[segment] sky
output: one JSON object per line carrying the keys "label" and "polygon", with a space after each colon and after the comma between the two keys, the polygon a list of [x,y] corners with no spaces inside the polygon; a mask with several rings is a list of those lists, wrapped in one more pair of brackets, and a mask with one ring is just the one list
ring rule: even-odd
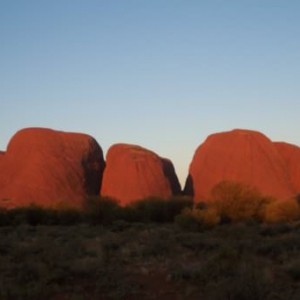
{"label": "sky", "polygon": [[253,129],[263,133],[273,140],[300,145],[300,128],[299,124],[300,104],[300,1],[294,0],[104,0],[0,0],[0,149],[5,150],[8,142],[15,132],[24,127],[45,127],[66,131],[88,133],[96,139],[105,153],[112,144],[121,142],[138,144],[172,160],[182,185],[187,175],[190,162],[197,147],[212,133],[239,128]]}

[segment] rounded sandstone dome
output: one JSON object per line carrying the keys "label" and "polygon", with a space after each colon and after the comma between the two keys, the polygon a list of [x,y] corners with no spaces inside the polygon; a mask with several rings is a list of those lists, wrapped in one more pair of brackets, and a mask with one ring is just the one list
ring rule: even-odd
{"label": "rounded sandstone dome", "polygon": [[179,183],[172,163],[168,160],[160,158],[158,155],[151,151],[136,145],[124,144],[115,144],[108,150],[106,158],[106,167],[104,172],[101,193],[102,196],[108,196],[117,199],[122,206],[138,200],[152,196],[156,197],[167,198],[178,191],[180,191]]}
{"label": "rounded sandstone dome", "polygon": [[274,144],[277,149],[285,161],[287,166],[288,174],[291,182],[297,194],[299,194],[300,192],[300,147],[288,143],[282,142],[275,142]]}
{"label": "rounded sandstone dome", "polygon": [[223,132],[210,135],[197,149],[190,165],[189,172],[189,176],[187,180],[185,190],[188,194],[192,194],[196,201],[206,200],[209,199],[212,188],[221,181],[232,181],[241,182],[256,188],[266,195],[274,196],[280,198],[287,198],[293,196],[295,192],[289,179],[285,161],[277,150],[273,143],[264,135],[256,131],[237,129],[227,132]]}
{"label": "rounded sandstone dome", "polygon": [[81,207],[87,195],[99,193],[100,183],[99,179],[102,175],[104,167],[104,162],[102,150],[94,138],[88,135],[79,133],[69,133],[43,128],[27,128],[21,130],[14,135],[8,144],[7,151],[0,161],[0,196],[1,206],[12,207],[34,204],[45,207]]}

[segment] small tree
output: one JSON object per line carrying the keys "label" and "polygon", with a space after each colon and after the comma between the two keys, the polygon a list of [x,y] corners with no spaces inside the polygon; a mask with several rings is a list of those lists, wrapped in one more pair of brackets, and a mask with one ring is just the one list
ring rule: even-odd
{"label": "small tree", "polygon": [[211,194],[210,204],[217,210],[223,221],[225,220],[232,221],[240,221],[252,219],[260,219],[265,205],[270,201],[269,198],[263,197],[259,191],[253,187],[240,182],[224,181],[219,183],[212,189]]}

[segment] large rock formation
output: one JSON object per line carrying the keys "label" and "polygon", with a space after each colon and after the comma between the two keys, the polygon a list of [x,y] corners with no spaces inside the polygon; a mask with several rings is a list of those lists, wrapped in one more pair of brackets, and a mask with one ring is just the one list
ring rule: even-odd
{"label": "large rock formation", "polygon": [[4,151],[0,151],[0,175],[1,173],[1,162],[3,159],[5,152]]}
{"label": "large rock formation", "polygon": [[76,133],[68,133],[40,128],[28,128],[20,131],[15,134],[9,143],[7,151],[0,160],[0,205],[9,208],[28,205],[32,203],[44,207],[81,207],[87,195],[99,193],[101,179],[104,167],[104,162],[102,150],[96,141],[88,135]]}
{"label": "large rock formation", "polygon": [[199,146],[195,153],[192,161],[190,165],[189,174],[186,185],[185,190],[188,194],[193,194],[196,201],[207,200],[210,196],[211,189],[218,183],[225,180],[241,182],[258,188],[263,194],[277,197],[281,199],[295,195],[295,191],[289,179],[285,161],[278,152],[274,144],[265,136],[258,132],[247,130],[234,130],[229,132],[217,133],[209,136],[203,144]]}
{"label": "large rock formation", "polygon": [[115,144],[108,150],[106,158],[106,168],[104,172],[101,193],[102,196],[108,196],[117,199],[121,205],[125,205],[137,200],[152,196],[155,196],[163,198],[168,198],[174,193],[180,191],[179,183],[172,164],[169,160],[163,159],[153,152],[139,146],[126,144]]}
{"label": "large rock formation", "polygon": [[291,182],[297,194],[299,194],[300,192],[300,147],[290,144],[282,142],[276,142],[274,144],[286,163],[288,172],[290,179]]}

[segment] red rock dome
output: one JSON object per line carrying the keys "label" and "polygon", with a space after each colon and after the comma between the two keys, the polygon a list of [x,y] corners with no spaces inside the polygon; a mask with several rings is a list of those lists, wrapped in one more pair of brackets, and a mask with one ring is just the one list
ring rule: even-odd
{"label": "red rock dome", "polygon": [[41,128],[27,128],[16,133],[8,144],[7,151],[0,161],[0,206],[11,207],[24,206],[32,203],[44,207],[80,207],[88,194],[98,194],[102,175],[104,167],[104,162],[102,150],[96,141],[91,137],[87,135],[78,133],[69,133]]}
{"label": "red rock dome", "polygon": [[218,183],[225,180],[241,182],[257,188],[264,194],[274,196],[281,199],[291,197],[295,192],[290,182],[285,161],[278,152],[275,145],[265,136],[259,132],[248,130],[237,130],[213,134],[208,137],[203,144],[199,146],[195,153],[189,169],[189,176],[186,183],[185,192],[189,194],[193,194],[196,201],[206,200],[209,198],[211,189]]}
{"label": "red rock dome", "polygon": [[154,196],[165,198],[169,197],[176,191],[180,190],[179,183],[172,164],[169,160],[163,159],[153,152],[136,145],[122,144],[115,144],[108,150],[106,158],[106,167],[104,172],[101,193],[102,196],[108,196],[117,199],[122,206],[147,197]]}
{"label": "red rock dome", "polygon": [[297,194],[299,194],[300,192],[300,147],[290,144],[282,142],[273,143],[285,161],[286,163],[290,180]]}

